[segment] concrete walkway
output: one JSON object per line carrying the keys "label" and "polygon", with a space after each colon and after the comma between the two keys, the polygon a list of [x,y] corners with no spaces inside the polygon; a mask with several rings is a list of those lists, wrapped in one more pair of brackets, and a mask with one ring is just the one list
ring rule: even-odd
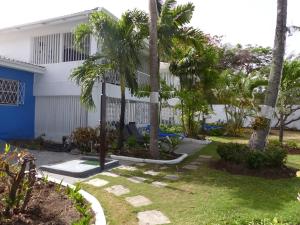
{"label": "concrete walkway", "polygon": [[190,155],[194,154],[196,152],[202,148],[206,146],[206,144],[201,144],[194,142],[193,142],[188,138],[184,138],[182,142],[175,151],[175,153],[183,154],[184,153]]}

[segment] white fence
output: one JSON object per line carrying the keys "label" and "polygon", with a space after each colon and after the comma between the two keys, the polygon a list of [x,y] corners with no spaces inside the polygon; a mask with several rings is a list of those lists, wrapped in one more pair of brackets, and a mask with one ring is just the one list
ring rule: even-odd
{"label": "white fence", "polygon": [[83,127],[87,126],[87,110],[80,104],[80,100],[79,96],[45,96],[41,97],[36,97],[35,124],[35,136],[38,136],[44,134],[46,135],[46,139],[57,141],[61,141],[63,136],[70,135],[73,130],[79,127]]}

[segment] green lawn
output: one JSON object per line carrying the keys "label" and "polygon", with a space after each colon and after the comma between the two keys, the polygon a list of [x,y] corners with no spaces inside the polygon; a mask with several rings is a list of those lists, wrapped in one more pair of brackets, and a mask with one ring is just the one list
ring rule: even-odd
{"label": "green lawn", "polygon": [[[161,211],[170,218],[172,224],[181,225],[209,225],[226,224],[230,225],[237,224],[250,224],[243,222],[248,222],[258,219],[268,219],[273,220],[275,217],[290,224],[300,224],[300,203],[296,199],[297,194],[300,189],[300,178],[273,180],[267,180],[262,178],[234,175],[212,169],[211,170],[205,162],[197,171],[186,171],[177,173],[176,168],[173,166],[166,170],[159,170],[158,166],[153,166],[139,167],[139,170],[130,172],[118,170],[113,171],[123,176],[115,178],[100,175],[96,176],[110,182],[107,186],[118,184],[122,184],[130,189],[131,193],[120,197],[116,197],[103,190],[105,188],[95,188],[89,185],[83,184],[83,188],[95,195],[100,201],[104,208],[109,225],[132,225],[137,224],[136,214],[140,211],[156,209]],[[126,196],[142,195],[148,198],[154,203],[150,206],[138,208],[132,208],[125,200]],[[212,143],[204,148],[198,153],[188,158],[184,163],[185,164],[197,158],[199,154],[211,155],[216,158],[216,143]],[[133,175],[148,178],[147,182],[139,184],[132,183],[125,178]],[[160,176],[154,177],[145,175],[141,172],[148,169],[153,169],[161,172]],[[164,175],[178,173],[181,180],[171,182],[163,178]],[[166,182],[170,185],[164,188],[158,188],[154,187],[149,183],[156,180]],[[300,160],[293,156],[289,156],[289,164],[300,168]],[[226,138],[213,138],[219,141],[233,141]]]}

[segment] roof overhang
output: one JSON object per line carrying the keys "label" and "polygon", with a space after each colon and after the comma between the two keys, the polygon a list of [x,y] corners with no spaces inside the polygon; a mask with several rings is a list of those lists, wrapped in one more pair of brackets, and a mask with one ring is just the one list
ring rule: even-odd
{"label": "roof overhang", "polygon": [[12,59],[1,57],[0,58],[0,66],[6,67],[9,68],[21,70],[34,73],[37,74],[43,74],[46,72],[46,68],[41,66],[36,65],[24,62]]}
{"label": "roof overhang", "polygon": [[80,12],[72,14],[54,18],[43,20],[31,23],[24,24],[6,28],[0,29],[0,33],[7,33],[16,31],[20,31],[33,29],[49,25],[53,25],[65,23],[66,22],[77,21],[79,20],[88,18],[91,13],[97,11],[103,10],[104,11],[108,11],[102,8],[94,8],[96,9],[87,10]]}

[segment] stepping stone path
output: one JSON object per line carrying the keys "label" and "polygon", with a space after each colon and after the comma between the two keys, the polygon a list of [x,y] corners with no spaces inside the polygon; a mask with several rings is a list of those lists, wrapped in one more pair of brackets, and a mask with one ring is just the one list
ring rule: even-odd
{"label": "stepping stone path", "polygon": [[146,165],[145,163],[138,163],[134,165],[139,166],[141,166],[142,167]]}
{"label": "stepping stone path", "polygon": [[154,176],[156,176],[160,173],[152,170],[148,170],[150,171],[145,171],[144,174]]}
{"label": "stepping stone path", "polygon": [[201,155],[197,158],[200,159],[209,159],[207,160],[212,159],[212,156],[206,155],[205,155]]}
{"label": "stepping stone path", "polygon": [[136,184],[141,183],[147,180],[146,178],[140,177],[134,176],[136,177],[131,177],[126,179],[134,183],[138,183]]}
{"label": "stepping stone path", "polygon": [[197,170],[198,168],[198,166],[196,165],[189,164],[183,167],[184,169],[193,170]]}
{"label": "stepping stone path", "polygon": [[152,204],[151,200],[150,200],[147,198],[143,196],[139,195],[137,196],[129,197],[125,198],[126,201],[130,203],[133,207],[137,207],[146,206]]}
{"label": "stepping stone path", "polygon": [[117,169],[125,170],[130,171],[135,171],[138,169],[135,167],[122,165],[122,166],[117,167]]}
{"label": "stepping stone path", "polygon": [[96,187],[100,187],[104,186],[110,182],[107,181],[102,179],[96,178],[97,179],[93,179],[86,182],[85,183]]}
{"label": "stepping stone path", "polygon": [[119,175],[114,173],[108,172],[103,172],[99,174],[102,175],[112,177],[119,177]]}
{"label": "stepping stone path", "polygon": [[179,179],[179,176],[177,175],[166,175],[164,178],[166,179],[175,181]]}
{"label": "stepping stone path", "polygon": [[156,225],[167,224],[171,223],[168,217],[167,217],[161,212],[156,210],[153,210],[149,211],[139,212],[137,216],[139,221],[139,225]]}
{"label": "stepping stone path", "polygon": [[121,185],[116,185],[109,187],[105,189],[108,192],[113,194],[117,196],[121,196],[122,195],[127,194],[131,191],[130,190]]}
{"label": "stepping stone path", "polygon": [[190,165],[202,165],[202,162],[198,161],[193,161],[195,162],[191,162]]}
{"label": "stepping stone path", "polygon": [[163,182],[155,181],[156,182],[152,182],[152,185],[156,187],[161,188],[165,187],[169,184]]}
{"label": "stepping stone path", "polygon": [[166,166],[163,166],[158,169],[165,170],[169,168],[170,167]]}

